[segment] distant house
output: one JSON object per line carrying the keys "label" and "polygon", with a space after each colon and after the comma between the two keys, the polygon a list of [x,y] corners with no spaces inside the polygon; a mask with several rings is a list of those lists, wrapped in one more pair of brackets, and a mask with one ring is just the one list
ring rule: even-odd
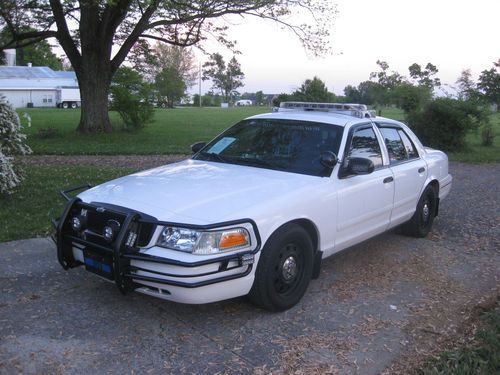
{"label": "distant house", "polygon": [[75,91],[79,88],[75,73],[70,71],[55,71],[48,67],[20,66],[0,66],[0,95],[6,96],[7,101],[16,108],[29,107],[56,107],[61,101],[61,90],[67,88]]}

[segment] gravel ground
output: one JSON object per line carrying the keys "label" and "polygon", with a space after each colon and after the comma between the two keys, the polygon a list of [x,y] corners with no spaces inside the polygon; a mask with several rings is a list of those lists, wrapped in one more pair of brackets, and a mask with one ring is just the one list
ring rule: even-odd
{"label": "gravel ground", "polygon": [[[285,313],[268,313],[254,307],[243,298],[208,305],[194,306],[171,303],[136,294],[120,295],[115,286],[79,269],[63,271],[56,262],[54,245],[48,239],[37,239],[0,244],[0,373],[61,374],[113,373],[148,374],[182,373],[303,374],[406,374],[428,355],[447,347],[474,328],[474,318],[480,310],[491,308],[500,294],[500,164],[474,165],[450,163],[454,184],[449,198],[443,201],[432,233],[425,240],[404,237],[396,230],[386,233],[327,259],[323,264],[320,278],[313,281],[301,303]],[[149,157],[139,157],[145,161],[136,167],[151,167]],[[52,163],[69,163],[68,159],[53,158]],[[136,157],[125,157],[126,162],[137,161]],[[154,159],[161,165],[165,159]]]}

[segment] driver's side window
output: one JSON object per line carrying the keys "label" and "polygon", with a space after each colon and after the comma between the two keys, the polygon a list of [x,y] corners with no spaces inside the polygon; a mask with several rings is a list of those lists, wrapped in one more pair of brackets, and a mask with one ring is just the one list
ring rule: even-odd
{"label": "driver's side window", "polygon": [[346,160],[344,165],[346,166],[350,158],[362,158],[369,159],[373,162],[375,169],[383,165],[381,149],[378,141],[374,131],[372,127],[367,127],[355,130],[352,136],[351,144],[349,150]]}

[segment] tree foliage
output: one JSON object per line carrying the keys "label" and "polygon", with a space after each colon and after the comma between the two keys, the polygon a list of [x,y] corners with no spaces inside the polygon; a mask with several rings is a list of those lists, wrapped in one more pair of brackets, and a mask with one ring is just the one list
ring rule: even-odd
{"label": "tree foliage", "polygon": [[19,118],[16,112],[8,102],[6,102],[4,97],[0,95],[0,194],[6,194],[11,193],[14,188],[22,182],[22,172],[18,166],[14,163],[14,159],[15,155],[22,155],[31,153],[31,149],[25,144],[26,136],[21,133],[21,126]]}
{"label": "tree foliage", "polygon": [[213,85],[213,90],[219,90],[224,99],[228,101],[233,101],[234,96],[238,95],[237,89],[243,86],[244,73],[242,71],[239,63],[233,55],[230,61],[226,64],[221,54],[215,53],[210,55],[210,60],[203,64],[203,80],[211,80]]}
{"label": "tree foliage", "polygon": [[500,106],[500,58],[494,65],[491,69],[482,71],[479,77],[477,87],[481,94],[482,98],[486,101],[490,103],[494,103]]}
{"label": "tree foliage", "polygon": [[402,82],[395,87],[393,91],[393,97],[392,102],[399,108],[403,109],[407,115],[412,112],[416,111],[423,107],[427,102],[431,100],[432,96],[431,88],[425,85],[421,85],[417,86],[411,84],[407,82]]}
{"label": "tree foliage", "polygon": [[115,75],[112,87],[111,86],[112,102],[111,109],[117,111],[122,119],[125,130],[137,130],[146,126],[153,118],[154,113],[152,105],[150,101],[152,92],[149,84],[143,80],[142,76],[136,71],[128,67],[124,67],[119,69]]}
{"label": "tree foliage", "polygon": [[[272,20],[289,29],[297,36],[307,50],[319,55],[328,51],[328,32],[336,8],[330,0],[202,0],[182,1],[146,0],[3,0],[0,9],[0,27],[6,26],[12,36],[11,40],[3,43],[0,48],[22,48],[49,38],[55,38],[64,50],[74,69],[78,79],[82,98],[81,118],[78,130],[85,132],[111,129],[107,109],[107,99],[113,75],[124,61],[134,45],[142,40],[152,40],[179,46],[192,46],[206,39],[210,36],[227,47],[234,48],[235,44],[228,36],[224,17],[232,15],[251,16]],[[309,14],[306,23],[292,24],[294,14]],[[26,26],[32,27],[35,31],[23,31]]]}
{"label": "tree foliage", "polygon": [[[54,70],[62,70],[63,67],[62,62],[52,51],[50,44],[47,41],[43,40],[35,44],[17,49],[16,54],[16,66],[25,66],[29,63],[31,63],[35,66],[46,66]],[[11,40],[12,36],[8,28],[4,27],[0,33],[0,46]],[[0,65],[5,63],[3,54],[0,52]],[[23,28],[26,32],[35,30],[31,28]]]}
{"label": "tree foliage", "polygon": [[477,88],[475,83],[472,78],[472,74],[470,69],[462,70],[460,77],[457,79],[456,83],[458,87],[457,90],[459,100],[467,100],[476,99],[478,95]]}
{"label": "tree foliage", "polygon": [[389,66],[387,62],[379,60],[375,63],[378,65],[380,69],[378,72],[374,72],[370,73],[370,80],[376,80],[379,86],[373,85],[367,86],[369,85],[365,84],[365,89],[369,89],[375,103],[379,104],[386,105],[390,104],[392,92],[397,85],[404,81],[404,77],[396,71],[389,71]]}
{"label": "tree foliage", "polygon": [[468,132],[475,130],[488,121],[488,114],[473,102],[469,101],[464,101],[448,98],[436,98],[426,104],[422,110],[409,113],[407,117],[410,125],[423,143],[434,148],[451,151],[457,151],[465,148],[465,138]]}
{"label": "tree foliage", "polygon": [[302,84],[299,89],[295,91],[292,95],[293,100],[308,102],[334,102],[335,98],[334,94],[328,91],[326,84],[322,80],[315,76],[313,79],[306,79]]}
{"label": "tree foliage", "polygon": [[255,97],[255,103],[258,107],[259,106],[264,104],[264,96],[263,91],[260,90],[256,92]]}
{"label": "tree foliage", "polygon": [[435,77],[439,70],[438,70],[436,66],[429,62],[424,69],[418,64],[414,63],[408,68],[411,78],[419,85],[425,86],[431,89],[441,86],[441,82],[439,78]]}
{"label": "tree foliage", "polygon": [[155,87],[157,91],[158,96],[157,100],[161,103],[165,103],[169,108],[173,108],[175,103],[180,101],[185,95],[186,89],[186,84],[182,76],[176,67],[172,66],[163,68],[156,76],[155,81]]}
{"label": "tree foliage", "polygon": [[167,69],[176,71],[176,75],[181,76],[186,87],[192,87],[196,82],[198,71],[195,61],[194,53],[191,48],[165,44],[158,42],[152,46],[144,40],[137,43],[132,49],[128,59],[133,65],[136,70],[140,71],[143,76],[149,81],[153,82],[158,74],[163,70]]}

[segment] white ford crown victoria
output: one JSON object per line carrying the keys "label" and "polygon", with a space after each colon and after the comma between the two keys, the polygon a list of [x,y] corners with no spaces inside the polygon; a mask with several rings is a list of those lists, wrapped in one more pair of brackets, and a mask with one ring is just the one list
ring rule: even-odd
{"label": "white ford crown victoria", "polygon": [[187,160],[130,175],[96,186],[70,198],[69,193],[82,190],[82,186],[61,192],[69,201],[61,217],[54,221],[58,260],[65,269],[79,266],[115,282],[122,292],[135,290],[153,296],[184,303],[206,303],[246,295],[255,303],[268,310],[280,311],[294,306],[304,294],[311,279],[318,277],[322,259],[402,223],[405,233],[423,238],[430,230],[440,202],[450,191],[452,179],[448,172],[448,157],[442,152],[424,147],[412,131],[402,123],[373,115],[363,105],[288,102],[272,113],[250,117],[236,124],[207,144],[199,143],[192,145],[194,156]]}

